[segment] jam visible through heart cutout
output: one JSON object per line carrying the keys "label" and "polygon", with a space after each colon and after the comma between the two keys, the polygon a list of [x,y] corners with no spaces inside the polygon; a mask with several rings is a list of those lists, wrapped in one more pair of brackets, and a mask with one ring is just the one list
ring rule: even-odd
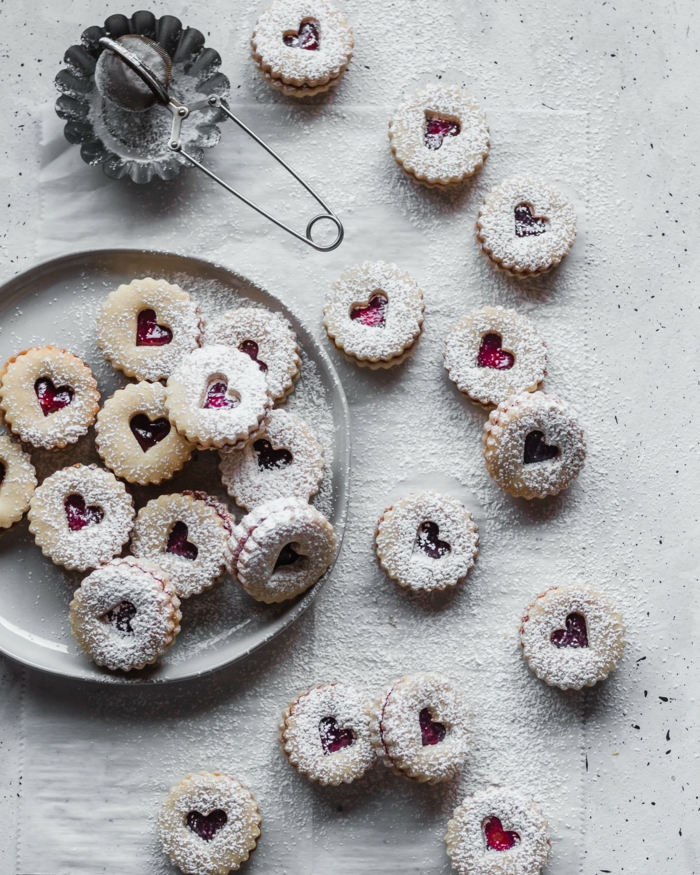
{"label": "jam visible through heart cutout", "polygon": [[572,612],[566,616],[566,628],[553,631],[551,635],[551,641],[558,648],[570,647],[573,648],[588,648],[587,626],[585,617],[581,614],[576,612]]}
{"label": "jam visible through heart cutout", "polygon": [[293,548],[292,544],[286,544],[281,550],[275,564],[275,569],[286,566],[292,565],[303,557]]}
{"label": "jam visible through heart cutout", "polygon": [[51,379],[47,377],[36,379],[35,386],[35,392],[44,416],[46,417],[70,405],[74,396],[74,390],[68,386],[62,386],[57,388]]}
{"label": "jam visible through heart cutout", "polygon": [[80,494],[74,493],[67,496],[64,501],[64,507],[68,522],[69,528],[73,531],[78,531],[90,526],[98,524],[104,519],[104,511],[100,506],[96,505],[87,506],[84,497]]}
{"label": "jam visible through heart cutout", "polygon": [[496,851],[507,851],[520,843],[520,836],[516,831],[505,831],[499,818],[495,816],[490,816],[483,821],[482,827],[486,840],[487,847]]}
{"label": "jam visible through heart cutout", "polygon": [[451,552],[451,546],[448,542],[438,539],[439,529],[437,524],[431,521],[425,521],[419,525],[414,545],[413,552],[419,551],[433,559],[439,559]]}
{"label": "jam visible through heart cutout", "polygon": [[162,326],[158,324],[155,311],[152,309],[144,309],[138,315],[137,321],[136,346],[161,346],[169,344],[172,340],[173,336],[172,331],[166,326]]}
{"label": "jam visible through heart cutout", "polygon": [[198,553],[198,547],[193,543],[188,540],[188,527],[183,521],[177,521],[172,529],[167,542],[166,552],[175,554],[189,560],[196,560]]}
{"label": "jam visible through heart cutout", "polygon": [[502,339],[497,333],[488,333],[482,337],[481,345],[479,350],[477,362],[479,367],[501,370],[506,370],[512,368],[514,364],[514,357],[512,353],[502,349]]}
{"label": "jam visible through heart cutout", "polygon": [[537,217],[533,215],[532,209],[527,203],[520,203],[514,210],[516,236],[521,237],[536,236],[545,233],[547,230],[546,225],[548,220],[543,217]]}
{"label": "jam visible through heart cutout", "polygon": [[224,381],[218,380],[209,385],[203,405],[203,409],[230,409],[239,405],[241,399],[234,397],[229,397],[228,392],[228,384]]}
{"label": "jam visible through heart cutout", "polygon": [[166,418],[161,418],[154,420],[150,420],[146,414],[140,413],[131,418],[129,425],[132,432],[143,452],[146,452],[167,437],[171,429],[170,423]]}
{"label": "jam visible through heart cutout", "polygon": [[461,129],[459,124],[455,119],[443,118],[436,116],[426,116],[425,145],[432,150],[436,150],[441,147],[445,138],[459,136]]}
{"label": "jam visible through heart cutout", "polygon": [[268,372],[268,367],[266,363],[258,358],[259,350],[259,346],[255,341],[249,340],[245,340],[238,346],[239,350],[245,353],[254,361],[258,364],[259,368],[262,372]]}
{"label": "jam visible through heart cutout", "polygon": [[192,811],[187,814],[186,821],[187,827],[205,841],[211,841],[214,837],[226,824],[228,820],[226,812],[221,809],[216,809],[206,816],[197,811]]}
{"label": "jam visible through heart cutout", "polygon": [[384,328],[386,321],[386,314],[388,307],[388,300],[385,295],[376,293],[370,299],[367,305],[354,305],[351,310],[350,317],[353,321],[358,321],[369,327],[378,328]]}
{"label": "jam visible through heart cutout", "polygon": [[257,456],[258,465],[260,469],[266,469],[283,468],[289,465],[294,460],[291,452],[284,448],[274,449],[268,440],[264,439],[259,439],[253,443],[253,448]]}
{"label": "jam visible through heart cutout", "polygon": [[283,41],[286,46],[306,50],[315,51],[320,49],[320,27],[319,22],[314,19],[308,19],[301,22],[299,30],[295,32],[291,31],[286,32],[283,37]]}
{"label": "jam visible through heart cutout", "polygon": [[446,727],[441,723],[434,721],[431,712],[429,708],[425,708],[420,711],[419,718],[420,727],[421,731],[422,745],[426,746],[438,744],[442,742],[446,735]]}
{"label": "jam visible through heart cutout", "polygon": [[547,461],[558,457],[560,449],[556,446],[548,445],[545,441],[543,432],[536,430],[531,432],[526,436],[524,448],[524,465]]}
{"label": "jam visible through heart cutout", "polygon": [[324,754],[329,755],[352,745],[355,739],[354,732],[350,729],[339,729],[336,719],[330,716],[322,719],[319,725],[319,731]]}
{"label": "jam visible through heart cutout", "polygon": [[134,633],[130,622],[137,613],[137,609],[133,603],[127,600],[123,600],[104,615],[104,619],[116,628],[119,632],[126,633]]}

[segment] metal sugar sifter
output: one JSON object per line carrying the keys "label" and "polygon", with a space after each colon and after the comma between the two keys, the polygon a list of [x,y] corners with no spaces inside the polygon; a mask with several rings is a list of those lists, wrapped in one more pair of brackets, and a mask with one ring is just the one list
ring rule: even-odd
{"label": "metal sugar sifter", "polygon": [[[218,72],[219,54],[203,47],[204,37],[192,27],[183,30],[178,19],[167,15],[157,20],[150,12],[139,12],[130,17],[113,16],[105,22],[105,28],[91,28],[83,34],[83,46],[73,46],[66,54],[67,70],[60,71],[55,82],[63,93],[56,105],[58,115],[67,120],[65,135],[70,142],[82,143],[81,155],[89,164],[101,163],[106,174],[118,179],[128,173],[136,183],[145,183],[155,175],[167,180],[176,177],[182,164],[196,167],[232,195],[299,240],[319,251],[333,251],[344,239],[343,225],[330,207],[293,168],[227,107],[225,96],[228,92],[228,79]],[[204,148],[216,145],[220,135],[216,122],[228,118],[260,145],[318,202],[324,211],[312,217],[302,235],[225,182],[202,162]],[[312,236],[313,228],[321,221],[331,221],[337,232],[329,244],[317,243]],[[143,161],[143,143],[149,141],[149,149],[159,156],[151,161]]]}

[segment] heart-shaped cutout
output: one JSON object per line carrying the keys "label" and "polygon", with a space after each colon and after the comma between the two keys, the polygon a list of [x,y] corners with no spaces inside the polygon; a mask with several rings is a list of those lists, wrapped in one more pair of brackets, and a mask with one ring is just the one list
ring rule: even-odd
{"label": "heart-shaped cutout", "polygon": [[268,372],[268,367],[266,363],[258,358],[259,350],[259,346],[255,341],[249,340],[245,340],[238,346],[239,350],[245,353],[254,361],[258,364],[259,368],[262,372]]}
{"label": "heart-shaped cutout", "polygon": [[221,809],[215,809],[206,816],[197,811],[191,811],[187,814],[186,821],[187,827],[205,841],[211,841],[214,837],[226,824],[228,820],[226,812]]}
{"label": "heart-shaped cutout", "polygon": [[524,465],[547,461],[558,457],[559,453],[559,449],[557,446],[549,445],[545,442],[543,432],[536,430],[529,433],[526,437],[524,447]]}
{"label": "heart-shaped cutout", "polygon": [[98,524],[104,519],[104,510],[98,505],[93,505],[87,506],[84,497],[80,494],[74,493],[67,496],[64,501],[64,507],[68,522],[69,528],[73,531],[79,531],[86,527]]}
{"label": "heart-shaped cutout", "polygon": [[553,631],[551,635],[551,641],[558,648],[563,648],[567,647],[576,648],[586,648],[589,646],[588,641],[586,620],[584,616],[577,612],[573,612],[567,615],[565,622],[566,628]]}
{"label": "heart-shaped cutout", "polygon": [[292,565],[302,558],[300,554],[296,552],[292,544],[286,544],[281,550],[275,564],[275,569],[286,566]]}
{"label": "heart-shaped cutout", "polygon": [[131,621],[137,613],[137,609],[133,603],[127,600],[123,600],[104,615],[104,619],[112,625],[119,631],[125,633],[132,633]]}
{"label": "heart-shaped cutout", "polygon": [[318,22],[314,19],[308,19],[301,22],[298,31],[287,31],[283,37],[284,44],[289,47],[313,51],[319,50],[320,46],[320,27]]}
{"label": "heart-shaped cutout", "polygon": [[413,552],[418,551],[433,559],[439,559],[451,552],[451,545],[447,542],[439,539],[439,526],[435,523],[431,521],[425,521],[419,525],[414,544]]}
{"label": "heart-shaped cutout", "polygon": [[161,418],[154,420],[150,420],[146,414],[141,413],[134,416],[129,422],[130,428],[135,438],[139,444],[143,452],[146,452],[167,437],[171,429],[170,423],[166,418]]}
{"label": "heart-shaped cutout", "polygon": [[138,314],[137,321],[136,346],[161,346],[169,344],[172,340],[173,336],[171,329],[166,326],[162,326],[158,324],[155,311],[152,309],[145,309]]}
{"label": "heart-shaped cutout", "polygon": [[47,377],[43,377],[36,380],[35,385],[35,392],[44,416],[46,417],[70,405],[74,396],[74,390],[69,386],[62,386],[57,388],[51,379]]}
{"label": "heart-shaped cutout", "polygon": [[461,129],[459,124],[455,119],[444,118],[437,116],[429,116],[426,118],[425,145],[432,150],[436,150],[441,147],[445,138],[459,136]]}
{"label": "heart-shaped cutout", "polygon": [[516,236],[521,237],[536,236],[546,232],[547,218],[534,216],[531,207],[525,203],[520,203],[514,210]]}
{"label": "heart-shaped cutout", "polygon": [[321,719],[319,726],[319,731],[324,754],[329,755],[352,745],[355,739],[354,733],[351,729],[339,727],[335,718],[331,716]]}
{"label": "heart-shaped cutout", "polygon": [[265,469],[282,468],[288,466],[294,460],[291,452],[284,448],[274,449],[268,440],[264,439],[259,439],[253,443],[253,448],[257,456],[258,465],[260,469]]}
{"label": "heart-shaped cutout", "polygon": [[502,339],[497,333],[487,333],[482,338],[477,361],[480,368],[490,368],[500,370],[504,370],[512,368],[514,364],[514,357],[512,353],[502,349]]}
{"label": "heart-shaped cutout", "polygon": [[193,543],[188,540],[188,527],[183,521],[177,521],[174,525],[169,536],[166,547],[166,552],[175,554],[189,560],[195,560],[198,555],[198,547]]}
{"label": "heart-shaped cutout", "polygon": [[441,723],[433,720],[432,714],[429,708],[423,708],[419,714],[419,722],[421,731],[422,745],[426,746],[439,744],[443,741],[446,735],[446,727]]}
{"label": "heart-shaped cutout", "polygon": [[368,303],[364,305],[354,305],[350,313],[350,318],[354,321],[358,321],[369,327],[382,328],[385,326],[388,306],[388,300],[384,294],[374,294],[370,299]]}
{"label": "heart-shaped cutout", "polygon": [[236,407],[240,402],[239,398],[229,396],[228,391],[228,384],[224,381],[219,380],[210,384],[207,391],[203,405],[203,409],[230,409]]}
{"label": "heart-shaped cutout", "polygon": [[505,851],[510,849],[520,843],[520,835],[514,831],[508,831],[503,828],[501,821],[497,816],[490,816],[485,819],[482,824],[482,828],[485,836],[487,847],[496,851]]}

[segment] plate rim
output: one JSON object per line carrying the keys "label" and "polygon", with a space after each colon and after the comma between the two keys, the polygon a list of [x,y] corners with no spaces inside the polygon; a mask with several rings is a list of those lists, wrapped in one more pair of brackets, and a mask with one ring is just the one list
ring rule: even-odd
{"label": "plate rim", "polygon": [[341,553],[349,509],[351,485],[351,423],[350,410],[342,383],[330,357],[303,320],[283,301],[256,281],[251,280],[224,264],[184,252],[174,252],[168,249],[131,247],[112,247],[79,250],[61,254],[40,261],[0,283],[0,304],[8,296],[10,302],[34,276],[49,271],[60,272],[61,266],[80,267],[80,260],[89,260],[114,258],[122,254],[171,258],[186,263],[199,263],[229,275],[269,297],[285,316],[300,327],[324,365],[340,400],[344,424],[343,432],[344,452],[341,460],[342,470],[339,484],[334,486],[334,490],[339,490],[340,515],[335,529],[338,536],[338,547],[332,563],[322,577],[296,604],[284,618],[284,622],[279,622],[257,642],[230,659],[226,659],[208,667],[175,677],[105,674],[79,674],[69,673],[57,667],[41,664],[9,651],[0,640],[0,653],[15,663],[46,674],[81,682],[139,688],[181,683],[204,677],[243,660],[269,643],[298,620],[325,586],[333,572]]}

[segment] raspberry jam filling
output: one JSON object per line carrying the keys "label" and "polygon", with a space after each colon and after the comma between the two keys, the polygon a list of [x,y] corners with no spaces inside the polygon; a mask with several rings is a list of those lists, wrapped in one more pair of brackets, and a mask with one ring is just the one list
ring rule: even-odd
{"label": "raspberry jam filling", "polygon": [[189,560],[196,560],[198,553],[198,547],[193,543],[188,540],[188,527],[183,521],[177,521],[174,525],[167,541],[166,552],[175,554]]}
{"label": "raspberry jam filling", "polygon": [[581,613],[573,612],[567,615],[565,623],[566,628],[553,631],[551,635],[551,641],[558,648],[570,647],[573,648],[588,648],[587,626],[585,618]]}
{"label": "raspberry jam filling", "polygon": [[258,439],[253,444],[253,448],[257,456],[258,465],[260,469],[267,469],[282,468],[291,464],[293,457],[291,452],[284,448],[274,449],[268,440],[264,439]]}
{"label": "raspberry jam filling", "polygon": [[324,754],[328,755],[336,752],[353,744],[355,737],[354,732],[350,729],[341,729],[338,725],[334,717],[329,716],[322,719],[319,724],[319,732]]}
{"label": "raspberry jam filling", "polygon": [[64,507],[68,522],[69,528],[73,531],[79,531],[86,527],[98,524],[104,519],[104,511],[100,506],[96,505],[87,506],[84,497],[80,494],[74,493],[67,496],[64,501]]}
{"label": "raspberry jam filling", "polygon": [[531,208],[527,203],[522,203],[514,208],[515,228],[516,236],[521,237],[536,236],[545,233],[547,229],[546,227],[547,219],[543,217],[538,217],[534,216]]}
{"label": "raspberry jam filling", "polygon": [[205,409],[230,409],[236,407],[241,401],[237,398],[228,396],[228,383],[223,381],[216,381],[209,385],[204,402],[202,406]]}
{"label": "raspberry jam filling", "polygon": [[435,745],[440,743],[445,739],[446,733],[446,728],[442,723],[434,721],[431,712],[429,708],[424,708],[420,711],[419,720],[421,732],[422,744],[424,746]]}
{"label": "raspberry jam filling", "polygon": [[513,354],[502,349],[502,339],[497,333],[488,333],[483,336],[477,359],[478,366],[482,368],[490,368],[500,370],[504,370],[512,368],[514,364],[514,358]]}
{"label": "raspberry jam filling", "polygon": [[161,346],[169,344],[173,339],[172,331],[166,326],[162,326],[158,324],[155,311],[152,309],[144,309],[138,315],[137,321],[136,346]]}
{"label": "raspberry jam filling", "polygon": [[216,809],[207,815],[203,815],[197,811],[191,811],[187,814],[186,821],[187,827],[205,841],[211,841],[214,837],[226,824],[228,820],[226,812],[221,809]]}
{"label": "raspberry jam filling", "polygon": [[524,447],[524,465],[547,461],[558,457],[559,453],[559,449],[557,446],[549,445],[545,442],[543,432],[536,430],[529,433],[526,437]]}
{"label": "raspberry jam filling", "polygon": [[132,432],[144,453],[166,438],[171,429],[170,423],[166,418],[161,418],[154,420],[150,420],[146,414],[140,413],[131,418],[129,425]]}
{"label": "raspberry jam filling", "polygon": [[258,364],[259,368],[262,372],[267,372],[268,368],[267,364],[258,358],[259,350],[259,346],[255,341],[249,340],[245,340],[238,346],[239,350],[245,353],[254,361]]}
{"label": "raspberry jam filling", "polygon": [[414,545],[414,553],[417,549],[432,559],[439,559],[451,552],[451,544],[438,538],[439,528],[437,524],[431,521],[425,521],[419,525]]}
{"label": "raspberry jam filling", "polygon": [[459,123],[453,119],[443,118],[436,116],[426,117],[425,145],[432,150],[436,150],[441,147],[445,138],[459,136],[461,129]]}
{"label": "raspberry jam filling", "polygon": [[128,633],[134,633],[130,622],[137,613],[137,609],[134,604],[127,600],[123,600],[104,615],[104,619],[116,628],[119,632]]}
{"label": "raspberry jam filling", "polygon": [[74,396],[74,390],[68,386],[62,386],[57,388],[51,379],[47,377],[36,379],[34,389],[44,416],[46,417],[70,405]]}
{"label": "raspberry jam filling", "polygon": [[496,851],[505,851],[510,849],[520,843],[520,836],[516,831],[505,831],[499,818],[495,816],[490,816],[485,819],[482,824],[482,828],[485,836],[487,847]]}
{"label": "raspberry jam filling", "polygon": [[286,46],[306,50],[315,51],[320,49],[320,27],[318,21],[312,19],[302,21],[297,32],[289,31],[284,34],[283,41]]}
{"label": "raspberry jam filling", "polygon": [[350,314],[351,320],[360,322],[369,327],[384,328],[386,321],[386,312],[388,308],[388,299],[382,294],[374,294],[366,305],[356,305],[352,307]]}
{"label": "raspberry jam filling", "polygon": [[291,565],[298,561],[302,556],[296,552],[291,544],[286,544],[281,550],[275,564],[275,569],[282,567]]}

